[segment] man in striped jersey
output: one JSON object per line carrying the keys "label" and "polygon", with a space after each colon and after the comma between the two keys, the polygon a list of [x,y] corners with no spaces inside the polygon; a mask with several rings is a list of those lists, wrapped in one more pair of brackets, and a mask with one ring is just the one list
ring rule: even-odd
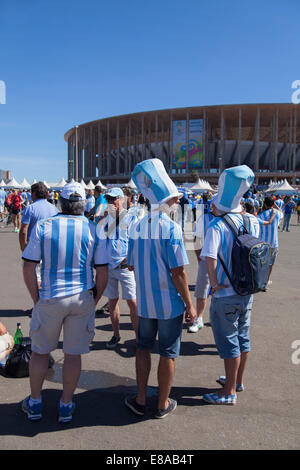
{"label": "man in striped jersey", "polygon": [[[228,214],[237,228],[243,228],[242,207],[240,203],[242,196],[251,185],[254,179],[254,174],[249,167],[243,165],[227,169],[220,175],[218,193],[212,204],[211,209],[216,217],[210,224],[208,228],[201,253],[201,258],[205,258],[211,287],[212,297],[210,311],[210,320],[217,348],[220,356],[224,361],[226,376],[221,376],[218,381],[225,387],[218,393],[204,394],[203,399],[209,403],[220,405],[234,405],[237,399],[236,391],[243,391],[243,376],[250,348],[250,318],[253,300],[253,295],[243,296],[237,295],[230,283],[219,259],[221,257],[231,277],[232,275],[231,255],[234,239],[234,235],[221,216]],[[252,215],[250,222],[251,235],[259,237],[259,223],[254,224],[255,219]]]}
{"label": "man in striped jersey", "polygon": [[141,416],[145,414],[147,384],[151,368],[151,353],[157,333],[160,357],[158,369],[158,382],[159,388],[158,407],[156,418],[163,418],[176,409],[177,402],[169,397],[174,375],[174,360],[179,354],[184,310],[186,322],[193,322],[196,315],[189,292],[187,277],[184,268],[188,261],[183,242],[182,228],[166,214],[174,209],[174,205],[178,204],[179,194],[176,187],[168,176],[161,161],[157,159],[150,159],[136,165],[132,177],[137,187],[151,203],[151,212],[133,226],[130,235],[127,261],[130,268],[134,270],[137,286],[137,301],[139,321],[137,350],[136,354],[137,396],[127,397],[124,404],[134,413]]}
{"label": "man in striped jersey", "polygon": [[105,196],[108,206],[108,213],[100,222],[100,226],[102,226],[107,237],[106,244],[106,248],[109,260],[108,283],[103,295],[109,298],[109,309],[113,332],[113,336],[106,344],[106,349],[115,349],[120,341],[120,320],[119,297],[119,282],[121,285],[123,299],[127,301],[130,312],[131,321],[137,338],[138,321],[136,299],[136,285],[133,272],[129,271],[127,263],[128,237],[128,233],[131,225],[137,217],[134,215],[130,215],[127,210],[123,207],[124,199],[124,194],[121,188],[112,188]]}
{"label": "man in striped jersey", "polygon": [[[31,234],[29,242],[23,253],[24,266],[23,271],[25,283],[34,303],[30,328],[30,334],[32,342],[32,355],[30,363],[30,377],[31,395],[23,401],[22,408],[30,420],[41,420],[41,392],[49,361],[49,353],[55,349],[63,326],[63,348],[64,354],[63,377],[63,391],[59,406],[59,422],[63,423],[71,421],[74,408],[73,396],[81,371],[81,354],[89,353],[89,345],[94,335],[94,325],[95,307],[105,288],[107,281],[108,260],[104,240],[100,240],[96,233],[96,225],[83,216],[85,205],[85,191],[79,183],[67,183],[60,196],[61,213],[53,217],[39,221]],[[42,259],[41,280],[41,290],[38,289],[35,267]],[[96,287],[93,278],[93,266],[96,266]],[[94,286],[95,294],[95,299],[93,293]]]}
{"label": "man in striped jersey", "polygon": [[278,228],[280,221],[282,217],[280,210],[275,209],[275,202],[273,198],[268,195],[264,200],[264,210],[260,212],[257,218],[260,224],[260,238],[264,241],[269,243],[271,247],[271,252],[270,267],[268,280],[267,287],[271,284],[270,278],[275,261],[278,255],[279,248],[278,233]]}

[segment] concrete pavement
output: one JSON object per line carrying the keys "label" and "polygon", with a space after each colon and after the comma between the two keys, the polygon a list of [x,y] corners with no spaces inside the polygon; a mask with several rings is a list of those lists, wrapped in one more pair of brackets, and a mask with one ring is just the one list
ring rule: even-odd
{"label": "concrete pavement", "polygon": [[[268,292],[255,295],[252,319],[252,349],[245,377],[245,391],[238,395],[238,405],[230,407],[208,405],[202,399],[202,394],[219,389],[216,378],[223,373],[223,362],[217,354],[211,329],[207,324],[198,334],[189,334],[185,327],[182,338],[181,356],[176,360],[176,372],[171,396],[177,399],[178,407],[174,414],[163,420],[153,420],[157,395],[156,369],[159,357],[155,348],[152,358],[152,369],[149,382],[148,414],[141,419],[135,417],[123,404],[124,397],[135,390],[135,345],[127,304],[121,300],[121,343],[116,351],[105,350],[105,342],[111,338],[111,324],[108,316],[97,317],[95,335],[90,354],[82,356],[82,372],[75,398],[77,409],[71,424],[58,425],[56,410],[62,387],[61,382],[63,354],[61,341],[53,355],[56,361],[53,369],[48,372],[43,391],[43,420],[32,424],[21,411],[20,402],[30,393],[29,378],[15,379],[0,374],[0,449],[98,449],[113,450],[174,449],[178,450],[215,449],[299,449],[300,445],[300,295],[299,284],[300,262],[300,229],[294,215],[290,233],[279,233],[280,248],[272,278],[273,283]],[[24,336],[28,336],[30,319],[24,312],[33,306],[23,282],[21,256],[18,244],[18,236],[10,227],[0,228],[0,292],[1,296],[0,319],[14,335],[17,322],[21,322]],[[188,251],[190,263],[187,269],[192,292],[195,283],[197,267],[194,252]],[[208,322],[208,308],[205,313],[205,322]],[[98,308],[107,300],[103,299],[99,303]]]}

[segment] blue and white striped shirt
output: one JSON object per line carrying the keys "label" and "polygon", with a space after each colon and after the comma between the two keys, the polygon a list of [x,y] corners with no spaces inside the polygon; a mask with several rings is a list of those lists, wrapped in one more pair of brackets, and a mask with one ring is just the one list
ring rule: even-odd
{"label": "blue and white striped shirt", "polygon": [[86,218],[82,216],[76,216],[59,214],[53,217],[39,221],[36,225],[31,235],[30,240],[23,253],[23,260],[38,262],[42,259],[41,272],[41,283],[40,298],[45,299],[68,296],[76,294],[94,287],[93,270],[93,266],[109,264],[105,244],[105,240],[100,240],[96,233],[97,226]]}
{"label": "blue and white striped shirt", "polygon": [[257,219],[260,224],[260,238],[264,241],[269,243],[272,248],[276,248],[279,246],[278,237],[278,225],[281,218],[281,213],[276,209],[276,214],[273,220],[270,225],[263,225],[263,221],[268,221],[271,217],[273,213],[273,209],[269,209],[260,213]]}
{"label": "blue and white striped shirt", "polygon": [[130,233],[127,261],[128,265],[133,266],[134,270],[137,288],[137,299],[138,315],[145,318],[162,319],[171,319],[183,314],[185,305],[173,282],[171,274],[171,269],[188,264],[188,260],[183,241],[182,231],[179,225],[174,222],[165,214],[160,212],[155,214],[152,212],[132,226]]}
{"label": "blue and white striped shirt", "polygon": [[[201,252],[201,258],[209,257],[217,260],[217,280],[219,285],[228,285],[227,288],[217,290],[214,294],[214,297],[222,297],[236,295],[236,294],[218,258],[219,254],[223,260],[227,268],[230,275],[232,278],[232,268],[231,255],[234,238],[232,231],[220,217],[216,217],[209,225],[204,242],[204,245]],[[250,234],[256,237],[259,237],[260,229],[259,224],[255,216],[249,214],[245,215],[250,218]],[[243,224],[242,216],[239,214],[229,214],[232,220],[239,229]]]}
{"label": "blue and white striped shirt", "polygon": [[127,257],[128,247],[129,231],[131,226],[138,218],[133,214],[129,214],[128,210],[123,212],[125,213],[120,212],[118,220],[114,217],[112,217],[109,213],[103,221],[104,223],[104,232],[107,238],[106,247],[107,252],[109,260],[109,268],[114,269],[121,264],[122,261]]}

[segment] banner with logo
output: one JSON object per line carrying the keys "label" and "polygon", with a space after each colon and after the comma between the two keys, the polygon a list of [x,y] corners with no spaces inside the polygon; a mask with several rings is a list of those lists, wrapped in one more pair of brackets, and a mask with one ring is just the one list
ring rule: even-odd
{"label": "banner with logo", "polygon": [[188,169],[202,168],[203,164],[203,119],[195,119],[189,121],[189,134],[188,157]]}
{"label": "banner with logo", "polygon": [[173,156],[172,154],[173,165],[173,169],[186,169],[186,123],[185,119],[180,121],[173,121],[173,127],[172,131],[173,135],[172,142]]}
{"label": "banner with logo", "polygon": [[177,121],[173,121],[173,137],[172,141],[173,155],[172,154],[173,162],[173,169],[191,169],[202,168],[203,164],[203,119],[194,119],[189,121],[189,131],[188,154],[187,163],[186,160],[186,120]]}

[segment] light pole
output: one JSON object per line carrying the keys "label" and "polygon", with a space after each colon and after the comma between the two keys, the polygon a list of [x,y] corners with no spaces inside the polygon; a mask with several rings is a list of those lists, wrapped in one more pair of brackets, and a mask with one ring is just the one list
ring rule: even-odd
{"label": "light pole", "polygon": [[221,173],[222,165],[222,156],[220,156],[218,160],[219,160],[219,175]]}
{"label": "light pole", "polygon": [[75,181],[79,182],[78,181],[78,126],[75,126]]}

